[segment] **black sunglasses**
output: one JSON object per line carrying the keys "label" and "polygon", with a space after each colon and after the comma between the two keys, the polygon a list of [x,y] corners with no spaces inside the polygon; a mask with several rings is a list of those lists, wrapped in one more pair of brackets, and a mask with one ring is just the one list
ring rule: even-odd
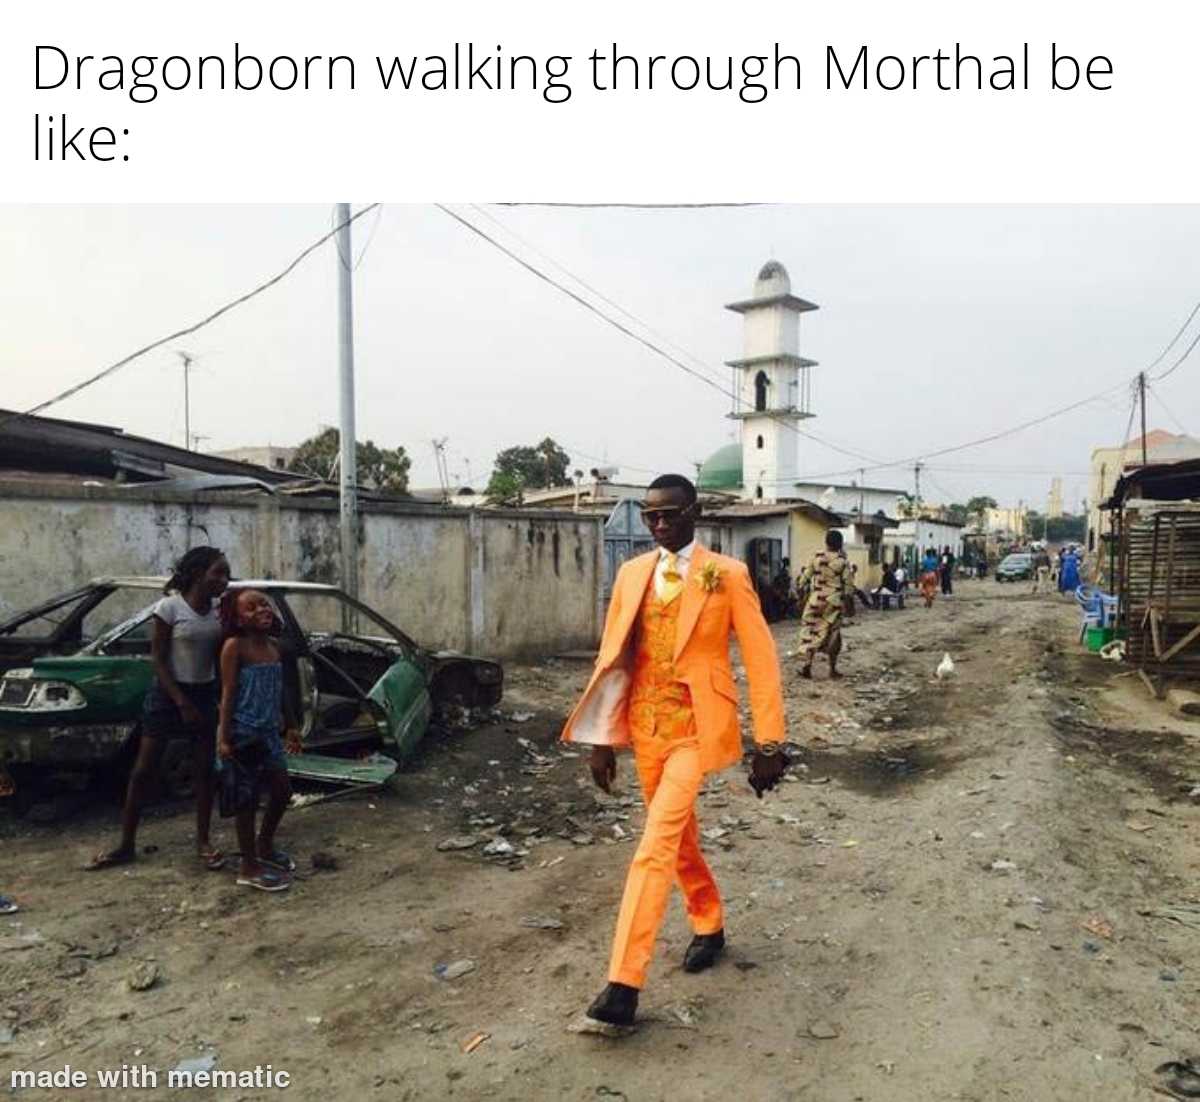
{"label": "black sunglasses", "polygon": [[641,516],[645,524],[649,527],[654,527],[661,519],[669,523],[676,521],[693,508],[690,504],[687,506],[647,507],[641,508]]}

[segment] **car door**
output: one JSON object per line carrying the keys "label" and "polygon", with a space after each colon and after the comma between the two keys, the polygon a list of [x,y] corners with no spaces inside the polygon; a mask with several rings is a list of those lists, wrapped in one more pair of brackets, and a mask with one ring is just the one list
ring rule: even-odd
{"label": "car door", "polygon": [[373,687],[369,696],[386,711],[389,733],[388,753],[403,762],[409,757],[426,732],[432,713],[432,698],[428,689],[424,672],[413,662],[402,657],[394,663]]}

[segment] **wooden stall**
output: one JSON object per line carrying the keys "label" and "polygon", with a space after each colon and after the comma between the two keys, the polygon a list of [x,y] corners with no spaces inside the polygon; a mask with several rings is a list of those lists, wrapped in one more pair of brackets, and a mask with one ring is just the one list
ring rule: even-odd
{"label": "wooden stall", "polygon": [[1117,551],[1116,587],[1119,599],[1118,624],[1126,632],[1126,659],[1156,696],[1162,696],[1168,681],[1178,678],[1200,682],[1200,499],[1200,462],[1186,462],[1148,466],[1128,473],[1118,483],[1106,507],[1114,512],[1113,533]]}

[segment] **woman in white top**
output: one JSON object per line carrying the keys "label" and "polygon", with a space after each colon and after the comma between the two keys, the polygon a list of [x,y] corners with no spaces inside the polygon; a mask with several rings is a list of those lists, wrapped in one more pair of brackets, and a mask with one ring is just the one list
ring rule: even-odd
{"label": "woman in white top", "polygon": [[215,738],[218,700],[217,657],[223,636],[216,603],[230,582],[230,566],[221,551],[210,546],[192,547],[179,562],[152,614],[154,632],[151,649],[155,678],[145,698],[137,757],[130,776],[122,816],[122,835],[118,847],[98,854],[87,867],[95,870],[130,863],[136,859],[136,834],[142,810],[168,740],[185,739],[192,743],[199,860],[209,869],[221,869],[225,858],[209,841],[214,788]]}

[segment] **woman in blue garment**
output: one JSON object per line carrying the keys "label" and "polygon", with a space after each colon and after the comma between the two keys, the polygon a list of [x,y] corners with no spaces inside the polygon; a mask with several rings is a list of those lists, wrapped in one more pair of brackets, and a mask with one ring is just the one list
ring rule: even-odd
{"label": "woman in blue garment", "polygon": [[1079,561],[1074,548],[1070,548],[1061,560],[1061,567],[1059,577],[1059,590],[1064,593],[1073,594],[1080,584]]}

